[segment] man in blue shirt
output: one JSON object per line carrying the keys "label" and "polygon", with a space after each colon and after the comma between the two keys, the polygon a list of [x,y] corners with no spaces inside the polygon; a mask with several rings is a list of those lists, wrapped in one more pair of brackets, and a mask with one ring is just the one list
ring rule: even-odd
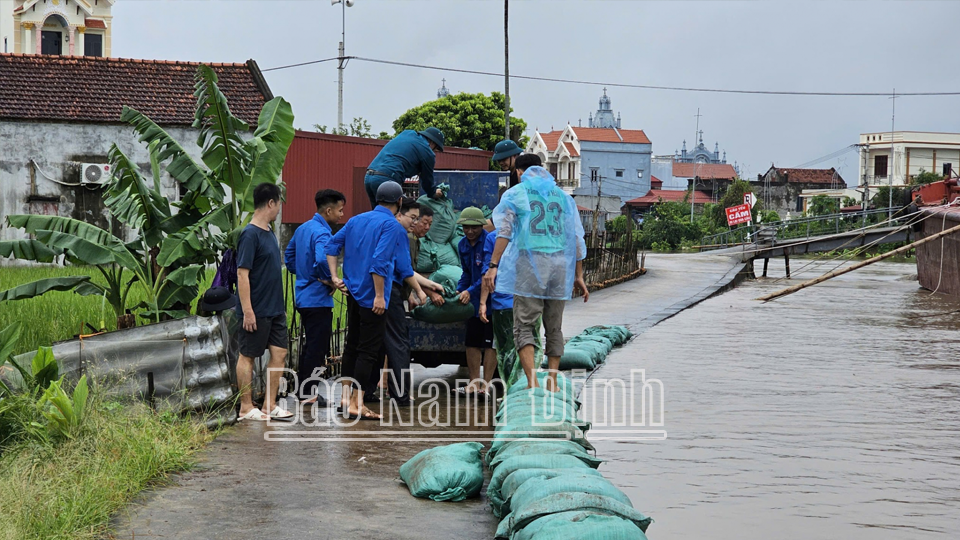
{"label": "man in blue shirt", "polygon": [[421,195],[426,195],[430,198],[442,197],[441,191],[435,188],[433,174],[437,152],[443,152],[445,139],[444,134],[437,127],[430,127],[423,131],[405,130],[395,137],[384,146],[369,166],[364,179],[364,186],[373,209],[377,206],[376,195],[378,187],[385,182],[392,181],[402,185],[405,179],[415,176],[419,176]]}
{"label": "man in blue shirt", "polygon": [[[461,394],[470,395],[476,392],[485,394],[496,367],[497,358],[493,346],[493,329],[491,324],[483,322],[478,316],[483,270],[483,248],[488,233],[483,228],[487,221],[481,210],[475,207],[468,207],[462,211],[458,222],[462,227],[465,235],[458,244],[458,251],[463,272],[458,284],[459,300],[462,304],[473,303],[475,313],[473,317],[467,320],[467,328],[465,344],[470,383],[465,387],[458,390]],[[483,388],[478,388],[480,379],[481,361],[483,365]]]}
{"label": "man in blue shirt", "polygon": [[319,378],[313,376],[315,370],[324,366],[330,347],[334,301],[326,255],[325,250],[332,236],[331,226],[339,222],[343,215],[345,196],[338,191],[326,189],[316,192],[315,199],[317,211],[312,220],[299,226],[285,251],[285,265],[288,271],[296,276],[295,287],[295,306],[301,317],[305,338],[303,348],[300,352],[298,363],[299,396],[304,404],[317,403],[321,406],[326,406],[326,400],[317,393]]}
{"label": "man in blue shirt", "polygon": [[[380,419],[379,415],[363,405],[364,393],[374,393],[377,379],[370,376],[383,361],[382,350],[386,320],[387,299],[395,278],[401,278],[415,290],[420,303],[425,302],[426,296],[415,277],[410,260],[406,231],[396,218],[403,195],[401,185],[391,181],[381,184],[376,195],[378,205],[374,210],[355,216],[332,238],[325,251],[334,286],[349,294],[347,299],[348,321],[347,339],[342,357],[343,395],[343,411],[349,418]],[[343,252],[343,280],[337,276],[338,257]],[[360,390],[351,397],[350,386],[354,382],[360,385]]]}

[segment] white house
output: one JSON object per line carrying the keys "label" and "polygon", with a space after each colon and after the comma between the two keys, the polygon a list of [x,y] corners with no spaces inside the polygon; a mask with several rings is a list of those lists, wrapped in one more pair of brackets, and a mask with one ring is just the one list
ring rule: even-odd
{"label": "white house", "polygon": [[890,185],[901,186],[909,182],[911,178],[922,170],[946,176],[956,176],[960,160],[960,134],[906,131],[865,133],[860,135],[861,154],[858,184],[873,188]]}
{"label": "white house", "polygon": [[76,56],[111,56],[112,38],[112,18],[111,11],[115,0],[0,0],[0,53],[13,53]]}

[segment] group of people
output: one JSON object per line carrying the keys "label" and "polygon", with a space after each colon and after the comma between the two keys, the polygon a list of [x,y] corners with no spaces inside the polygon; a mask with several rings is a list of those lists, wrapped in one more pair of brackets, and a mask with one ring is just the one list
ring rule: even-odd
{"label": "group of people", "polygon": [[[320,371],[329,353],[335,291],[341,291],[346,300],[347,336],[341,360],[342,390],[340,412],[349,419],[380,419],[365,403],[380,400],[375,395],[384,366],[390,398],[402,406],[410,402],[413,384],[409,376],[410,354],[405,301],[410,308],[429,302],[444,304],[443,286],[413,271],[420,239],[429,231],[434,216],[430,209],[403,195],[402,181],[418,175],[422,194],[434,199],[445,196],[432,181],[436,155],[444,149],[444,133],[432,127],[422,131],[405,130],[387,144],[370,165],[363,182],[373,210],[352,217],[335,235],[331,227],[342,219],[346,196],[338,191],[323,189],[314,196],[317,210],[313,218],[299,227],[284,252],[283,263],[296,278],[295,304],[303,325],[305,340],[298,367],[298,396],[302,403],[327,404],[319,392]],[[503,187],[491,221],[476,207],[464,208],[458,221],[465,233],[458,250],[463,271],[455,301],[474,306],[474,317],[467,322],[466,346],[470,383],[457,390],[463,394],[487,394],[494,373],[498,368],[505,386],[513,385],[524,373],[530,387],[537,386],[535,359],[541,321],[546,335],[545,352],[552,375],[546,382],[548,389],[556,390],[556,373],[563,350],[562,319],[564,305],[576,288],[588,299],[581,263],[586,254],[582,225],[573,199],[559,188],[535,155],[523,154],[515,142],[507,140],[497,144],[494,160],[511,173],[510,185]],[[241,233],[237,248],[238,288],[243,315],[237,378],[241,391],[241,420],[291,419],[294,415],[275,403],[280,377],[269,377],[263,411],[253,404],[250,391],[254,358],[270,350],[268,369],[283,369],[286,356],[287,331],[281,279],[280,247],[269,226],[279,213],[280,191],[274,184],[261,184],[254,189],[255,212],[251,223]]]}

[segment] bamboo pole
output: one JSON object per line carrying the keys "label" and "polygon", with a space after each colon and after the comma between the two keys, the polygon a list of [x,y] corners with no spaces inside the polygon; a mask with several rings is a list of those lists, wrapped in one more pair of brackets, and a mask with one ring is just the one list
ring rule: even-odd
{"label": "bamboo pole", "polygon": [[787,295],[822,282],[832,278],[858,269],[871,264],[905,252],[920,245],[930,242],[956,232],[960,232],[960,224],[925,238],[867,260],[857,263],[845,268],[833,271],[808,281],[757,298],[757,300],[765,302]]}

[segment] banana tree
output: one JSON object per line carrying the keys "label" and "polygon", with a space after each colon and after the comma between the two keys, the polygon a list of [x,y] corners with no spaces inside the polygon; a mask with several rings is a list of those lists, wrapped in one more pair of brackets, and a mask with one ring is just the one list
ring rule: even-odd
{"label": "banana tree", "polygon": [[208,66],[200,66],[196,76],[195,95],[198,100],[193,126],[200,131],[197,143],[201,148],[201,164],[196,162],[177,141],[148,117],[130,107],[123,107],[120,120],[131,124],[139,135],[139,141],[157,147],[159,162],[167,162],[166,172],[186,187],[188,194],[178,205],[178,216],[184,226],[171,234],[158,253],[157,263],[167,265],[201,259],[207,262],[220,262],[219,255],[228,249],[235,248],[239,233],[250,220],[254,209],[252,194],[254,186],[264,182],[277,183],[289,148],[294,138],[293,113],[290,104],[280,97],[269,100],[260,112],[256,129],[250,137],[244,136],[250,127],[231,113],[226,98],[219,88],[216,72]]}

